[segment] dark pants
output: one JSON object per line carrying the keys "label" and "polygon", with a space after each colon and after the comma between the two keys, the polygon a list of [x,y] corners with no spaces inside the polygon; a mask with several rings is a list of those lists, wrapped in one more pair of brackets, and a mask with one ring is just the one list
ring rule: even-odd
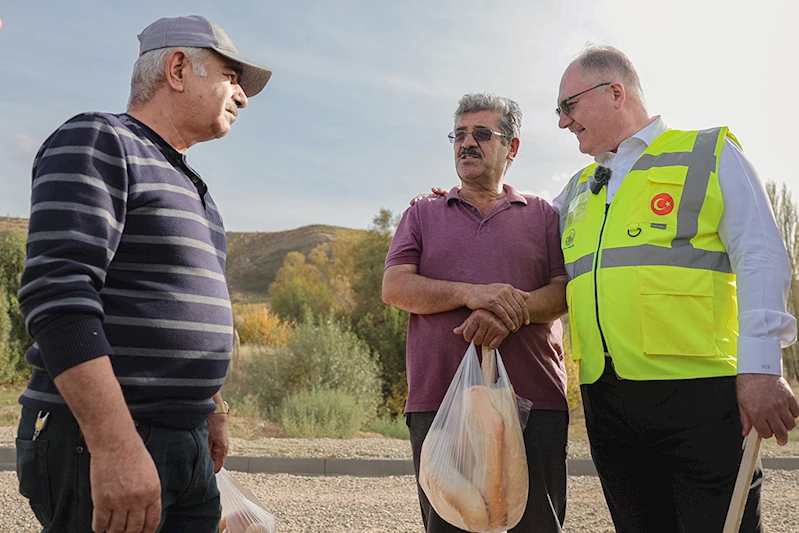
{"label": "dark pants", "polygon": [[[565,518],[566,506],[566,447],[568,439],[568,413],[563,411],[532,410],[523,434],[527,456],[529,481],[528,502],[520,523],[509,531],[516,533],[560,533]],[[406,414],[406,422],[409,428],[417,486],[423,521],[427,533],[451,533],[463,531],[442,519],[435,511],[418,483],[420,459],[422,444],[435,416],[436,412],[415,412]]]}
{"label": "dark pants", "polygon": [[[617,533],[710,533],[722,531],[742,456],[742,438],[734,377],[663,381],[635,381],[618,379],[609,363],[597,383],[581,387],[591,451]],[[740,533],[762,532],[760,513],[760,494],[762,471],[758,465],[754,473]]]}
{"label": "dark pants", "polygon": [[[69,414],[51,414],[45,427],[36,440],[32,441],[37,411],[23,407],[17,441],[17,472],[21,494],[26,497],[43,528],[41,533],[91,533],[92,510],[90,479],[90,456],[80,433],[76,420]],[[162,519],[158,532],[163,533],[218,533],[221,514],[221,504],[208,448],[208,435],[205,426],[191,430],[179,430],[160,428],[145,424],[137,424],[137,429],[157,467],[162,487]]]}

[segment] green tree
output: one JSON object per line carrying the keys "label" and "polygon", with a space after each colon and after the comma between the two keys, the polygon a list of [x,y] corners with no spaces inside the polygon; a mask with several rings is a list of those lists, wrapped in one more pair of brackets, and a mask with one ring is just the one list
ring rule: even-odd
{"label": "green tree", "polygon": [[0,312],[3,316],[0,321],[7,323],[7,335],[4,342],[2,338],[3,325],[0,325],[0,346],[3,346],[2,358],[3,366],[0,375],[3,382],[19,383],[25,381],[30,375],[30,368],[24,358],[25,351],[33,342],[27,332],[22,315],[18,309],[17,293],[24,267],[25,253],[25,238],[17,232],[10,232],[0,246],[0,297],[4,302],[0,305]]}
{"label": "green tree", "polygon": [[302,321],[308,312],[315,314],[325,314],[332,306],[332,299],[328,285],[323,274],[317,266],[312,263],[308,263],[305,256],[298,252],[289,252],[285,257],[283,265],[277,274],[274,282],[270,284],[269,291],[272,310],[285,321]]}
{"label": "green tree", "polygon": [[398,219],[388,210],[382,209],[375,217],[367,233],[353,251],[354,273],[351,286],[356,299],[351,319],[357,334],[377,352],[382,367],[383,393],[383,410],[388,414],[393,416],[402,412],[407,395],[407,382],[405,362],[407,327],[409,315],[406,311],[386,305],[382,300],[382,282],[386,255],[389,249]]}
{"label": "green tree", "polygon": [[[766,186],[766,191],[772,206],[777,224],[786,248],[791,267],[792,277],[789,295],[787,302],[787,311],[796,317],[799,310],[799,284],[797,280],[799,276],[799,211],[785,182],[779,187],[774,181],[767,181]],[[783,350],[783,358],[786,376],[799,380],[799,350],[795,344]]]}

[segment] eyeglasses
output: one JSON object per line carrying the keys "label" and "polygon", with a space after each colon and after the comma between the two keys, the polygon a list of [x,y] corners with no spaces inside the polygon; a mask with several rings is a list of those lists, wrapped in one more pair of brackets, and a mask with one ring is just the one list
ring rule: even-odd
{"label": "eyeglasses", "polygon": [[468,135],[471,134],[475,141],[480,142],[485,142],[490,140],[494,134],[505,138],[505,134],[482,127],[478,127],[471,131],[464,130],[456,130],[449,133],[448,137],[451,143],[463,143]]}
{"label": "eyeglasses", "polygon": [[562,112],[567,116],[571,113],[571,108],[568,102],[579,96],[592,90],[600,87],[609,85],[613,82],[606,82],[594,86],[590,88],[569,97],[561,101],[559,106],[555,110],[555,114],[560,117]]}

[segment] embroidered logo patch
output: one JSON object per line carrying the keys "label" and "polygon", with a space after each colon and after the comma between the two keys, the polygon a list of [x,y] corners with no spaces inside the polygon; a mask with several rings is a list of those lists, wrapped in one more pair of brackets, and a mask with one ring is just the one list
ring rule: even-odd
{"label": "embroidered logo patch", "polygon": [[565,241],[565,248],[571,248],[574,244],[575,234],[575,230],[571,229],[566,236]]}
{"label": "embroidered logo patch", "polygon": [[651,202],[651,208],[654,213],[660,216],[664,216],[669,214],[673,211],[674,203],[672,196],[667,193],[660,193],[653,198]]}

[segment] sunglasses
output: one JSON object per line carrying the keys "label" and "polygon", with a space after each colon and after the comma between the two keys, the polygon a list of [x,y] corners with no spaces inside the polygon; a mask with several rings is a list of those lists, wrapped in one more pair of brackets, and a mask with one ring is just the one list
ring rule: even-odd
{"label": "sunglasses", "polygon": [[561,101],[559,106],[555,109],[555,113],[559,118],[563,114],[568,116],[572,110],[570,104],[569,106],[569,101],[590,91],[597,88],[609,85],[613,82],[606,82],[594,86],[590,88],[569,97]]}
{"label": "sunglasses", "polygon": [[490,140],[494,134],[505,138],[505,134],[482,127],[478,127],[471,131],[464,130],[456,130],[449,133],[448,138],[451,143],[463,143],[468,135],[471,134],[474,140],[478,142],[485,142]]}

